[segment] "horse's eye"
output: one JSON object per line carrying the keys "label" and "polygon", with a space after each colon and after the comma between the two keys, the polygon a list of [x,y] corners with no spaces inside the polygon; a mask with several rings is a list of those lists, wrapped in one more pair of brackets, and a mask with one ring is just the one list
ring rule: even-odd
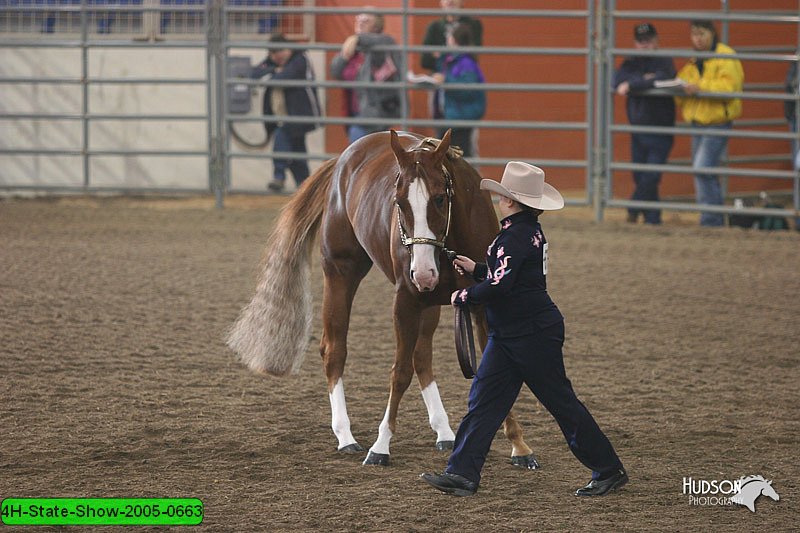
{"label": "horse's eye", "polygon": [[437,208],[441,208],[444,206],[445,200],[445,199],[444,195],[436,195],[438,196],[434,197],[434,202],[437,207]]}

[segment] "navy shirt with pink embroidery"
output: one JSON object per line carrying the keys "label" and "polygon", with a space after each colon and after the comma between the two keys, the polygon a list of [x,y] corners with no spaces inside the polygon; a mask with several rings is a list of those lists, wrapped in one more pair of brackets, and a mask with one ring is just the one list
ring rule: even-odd
{"label": "navy shirt with pink embroidery", "polygon": [[547,257],[547,243],[536,215],[529,211],[521,211],[503,219],[501,223],[501,229],[487,251],[487,263],[477,263],[472,277],[479,283],[460,292],[456,299],[456,305],[485,305],[490,335],[497,337],[516,337],[530,334],[537,329],[543,329],[563,320],[563,316],[546,291]]}

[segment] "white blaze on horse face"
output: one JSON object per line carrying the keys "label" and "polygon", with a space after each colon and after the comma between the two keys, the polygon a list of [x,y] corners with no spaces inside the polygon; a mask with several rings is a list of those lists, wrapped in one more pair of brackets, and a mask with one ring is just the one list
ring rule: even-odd
{"label": "white blaze on horse face", "polygon": [[[412,281],[419,291],[432,291],[438,283],[438,272],[434,255],[437,250],[432,244],[415,244],[411,246],[413,251],[410,269]],[[412,237],[436,239],[428,225],[427,216],[427,209],[430,196],[424,183],[421,179],[416,179],[409,184],[408,200],[411,206],[414,228]]]}
{"label": "white blaze on horse face", "polygon": [[449,419],[442,403],[436,382],[432,381],[426,388],[422,390],[422,396],[428,412],[431,427],[437,434],[437,442],[453,442],[455,439],[455,435],[449,425]]}
{"label": "white blaze on horse face", "polygon": [[333,390],[329,395],[332,415],[332,421],[331,426],[335,435],[339,441],[338,450],[356,442],[351,432],[350,425],[350,421],[347,413],[343,382],[340,377]]}

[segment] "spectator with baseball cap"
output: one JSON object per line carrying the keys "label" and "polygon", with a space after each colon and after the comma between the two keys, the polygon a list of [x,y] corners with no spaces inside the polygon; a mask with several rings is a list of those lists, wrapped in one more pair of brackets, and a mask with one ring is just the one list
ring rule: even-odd
{"label": "spectator with baseball cap", "polygon": [[[614,75],[612,84],[618,95],[627,96],[626,107],[628,119],[631,125],[673,127],[675,120],[675,103],[671,96],[655,96],[644,92],[655,87],[656,81],[674,79],[676,72],[672,58],[657,56],[637,55],[625,59]],[[636,164],[658,165],[666,163],[673,144],[673,134],[631,133],[631,161]],[[635,186],[631,199],[641,201],[658,201],[661,172],[654,170],[634,170],[633,175]],[[634,45],[637,51],[649,51],[658,49],[658,35],[655,27],[647,21],[633,27]],[[661,211],[657,209],[648,209],[628,208],[628,221],[636,223],[641,213],[646,224],[661,224]]]}

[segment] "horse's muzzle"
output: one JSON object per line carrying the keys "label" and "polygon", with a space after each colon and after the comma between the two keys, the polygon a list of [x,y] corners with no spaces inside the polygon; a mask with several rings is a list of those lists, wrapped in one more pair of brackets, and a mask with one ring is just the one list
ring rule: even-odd
{"label": "horse's muzzle", "polygon": [[437,287],[439,279],[438,273],[434,269],[430,269],[426,272],[422,271],[418,272],[413,270],[410,273],[411,280],[417,289],[421,292],[428,292],[432,291]]}

